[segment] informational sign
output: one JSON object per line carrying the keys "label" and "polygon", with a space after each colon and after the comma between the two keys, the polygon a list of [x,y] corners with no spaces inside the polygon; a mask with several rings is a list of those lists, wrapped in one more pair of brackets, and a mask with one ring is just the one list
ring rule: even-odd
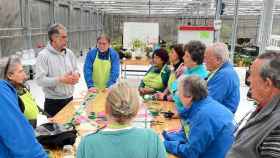
{"label": "informational sign", "polygon": [[157,23],[148,23],[130,22],[126,22],[124,23],[123,32],[123,46],[125,49],[129,49],[132,48],[132,42],[135,40],[140,40],[146,44],[148,44],[146,45],[158,43],[159,37],[159,24]]}
{"label": "informational sign", "polygon": [[180,26],[178,32],[178,37],[177,42],[183,44],[185,44],[192,40],[198,40],[202,42],[207,45],[213,43],[214,37],[214,29],[213,27],[205,26]]}

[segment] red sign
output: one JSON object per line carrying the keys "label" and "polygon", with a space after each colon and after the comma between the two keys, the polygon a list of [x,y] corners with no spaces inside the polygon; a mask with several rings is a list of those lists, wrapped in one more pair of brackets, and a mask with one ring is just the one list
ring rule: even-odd
{"label": "red sign", "polygon": [[179,30],[183,30],[196,31],[214,31],[214,27],[212,26],[179,26]]}

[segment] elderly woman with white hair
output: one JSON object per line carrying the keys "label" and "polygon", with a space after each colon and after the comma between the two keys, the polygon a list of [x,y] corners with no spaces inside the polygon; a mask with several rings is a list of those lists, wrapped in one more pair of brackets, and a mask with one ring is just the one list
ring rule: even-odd
{"label": "elderly woman with white hair", "polygon": [[[8,58],[8,59],[5,65],[5,70],[3,74],[3,78],[8,81],[16,88],[17,94],[19,98],[19,106],[24,115],[34,127],[36,127],[36,123],[37,117],[39,114],[39,112],[43,112],[43,110],[39,108],[34,98],[27,87],[24,84],[27,79],[27,77],[22,65],[21,62],[20,58],[17,56],[13,55]],[[47,115],[49,114],[45,113],[43,113]]]}
{"label": "elderly woman with white hair", "polygon": [[132,120],[136,115],[138,111],[140,104],[140,99],[138,94],[137,89],[130,87],[126,82],[122,81],[114,85],[110,91],[106,99],[105,111],[108,119],[108,124],[106,128],[95,133],[88,135],[82,139],[78,149],[77,156],[79,158],[107,158],[111,157],[126,158],[163,158],[167,157],[166,152],[162,143],[159,137],[155,132],[150,129],[142,128],[138,128],[132,127]]}
{"label": "elderly woman with white hair", "polygon": [[225,106],[233,113],[235,113],[239,104],[240,98],[240,82],[237,74],[229,60],[229,52],[227,46],[223,43],[215,43],[207,47],[204,56],[204,60],[207,70],[211,73],[208,77],[207,82],[209,93],[209,95],[219,102]]}
{"label": "elderly woman with white hair", "polygon": [[48,157],[41,145],[37,141],[33,130],[31,126],[25,118],[20,109],[18,101],[18,98],[15,87],[9,81],[5,80],[7,73],[9,78],[14,78],[18,76],[14,73],[11,73],[8,65],[12,64],[12,58],[1,58],[0,61],[0,103],[1,107],[0,114],[0,120],[1,124],[0,129],[0,157],[7,158],[13,157],[38,158],[46,158]]}
{"label": "elderly woman with white hair", "polygon": [[233,120],[233,114],[225,107],[210,97],[208,97],[208,92],[206,82],[198,76],[194,75],[182,79],[179,83],[179,96],[184,106],[184,110],[182,110],[181,115],[183,129],[178,132],[163,132],[164,140],[165,138],[164,144],[168,152],[173,154],[179,157],[186,158],[224,158],[232,143],[234,138],[233,136],[234,126],[232,122]]}

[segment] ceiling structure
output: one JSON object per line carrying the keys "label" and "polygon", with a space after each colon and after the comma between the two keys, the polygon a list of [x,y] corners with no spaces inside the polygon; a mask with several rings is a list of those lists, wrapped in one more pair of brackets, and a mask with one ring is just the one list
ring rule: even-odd
{"label": "ceiling structure", "polygon": [[[106,13],[107,14],[130,15],[164,15],[183,16],[187,15],[198,16],[212,16],[215,14],[216,6],[216,0],[75,0],[85,6],[93,7]],[[239,15],[258,15],[262,13],[263,7],[263,0],[239,0]],[[234,15],[234,8],[235,4],[234,0],[223,0],[226,6],[224,10],[224,15]],[[272,14],[280,14],[280,0],[275,0],[275,7]]]}

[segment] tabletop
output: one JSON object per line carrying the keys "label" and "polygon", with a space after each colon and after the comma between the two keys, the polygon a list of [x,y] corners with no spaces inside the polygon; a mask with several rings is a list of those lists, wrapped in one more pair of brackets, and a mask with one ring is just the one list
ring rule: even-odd
{"label": "tabletop", "polygon": [[[179,119],[172,119],[164,118],[162,114],[160,112],[158,116],[153,116],[153,119],[151,123],[151,128],[153,128],[154,129],[156,133],[160,134],[164,130],[175,130],[180,128],[181,127]],[[79,104],[84,100],[80,99],[75,99],[71,102],[55,115],[54,120],[55,122],[60,123],[68,123],[73,117],[77,108],[81,105]],[[105,104],[106,100],[107,92],[101,92],[96,95],[96,96],[90,103],[86,108],[87,113],[93,112],[97,113],[106,111],[105,110]],[[157,111],[161,112],[174,111],[176,110],[173,102],[161,101],[144,101],[144,105],[149,109],[157,110]],[[60,150],[52,150],[52,154],[53,158],[61,158],[62,156],[62,151]],[[168,155],[169,158],[176,158],[176,157],[172,155]]]}

